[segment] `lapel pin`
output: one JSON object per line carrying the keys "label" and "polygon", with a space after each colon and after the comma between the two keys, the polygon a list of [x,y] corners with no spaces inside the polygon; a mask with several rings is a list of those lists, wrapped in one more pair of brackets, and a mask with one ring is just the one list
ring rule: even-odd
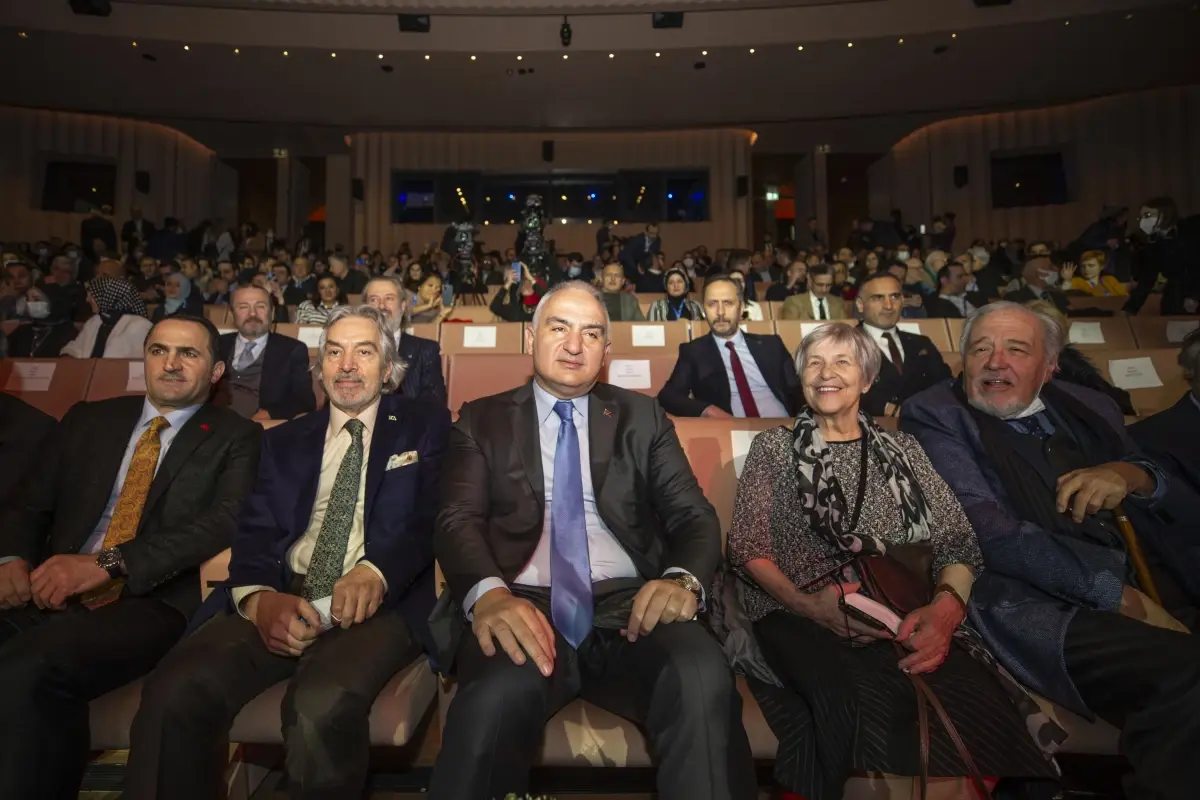
{"label": "lapel pin", "polygon": [[607,417],[611,417],[612,413],[610,409],[606,408],[603,410],[603,414]]}
{"label": "lapel pin", "polygon": [[210,426],[206,423],[202,423],[200,426],[201,430],[206,432],[210,430]]}
{"label": "lapel pin", "polygon": [[389,421],[397,421],[397,417],[393,415],[389,415],[388,417]]}

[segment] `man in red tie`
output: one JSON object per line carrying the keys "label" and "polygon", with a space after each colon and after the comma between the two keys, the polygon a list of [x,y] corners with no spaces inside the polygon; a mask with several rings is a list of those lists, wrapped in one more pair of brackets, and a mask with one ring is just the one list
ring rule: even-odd
{"label": "man in red tie", "polygon": [[794,362],[779,336],[744,333],[741,329],[742,299],[737,284],[726,276],[710,277],[705,284],[703,302],[710,333],[680,346],[678,359],[671,376],[658,395],[659,402],[667,412],[676,416],[790,418],[796,413],[799,390]]}

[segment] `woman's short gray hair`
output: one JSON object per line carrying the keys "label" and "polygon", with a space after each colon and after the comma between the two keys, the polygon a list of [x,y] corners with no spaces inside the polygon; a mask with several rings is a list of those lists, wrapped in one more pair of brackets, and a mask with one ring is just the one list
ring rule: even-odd
{"label": "woman's short gray hair", "polygon": [[339,321],[349,318],[360,318],[368,320],[375,324],[379,336],[381,356],[385,373],[390,366],[390,373],[383,383],[382,392],[389,394],[396,391],[400,386],[408,370],[408,363],[399,357],[396,335],[397,328],[386,313],[369,305],[343,305],[336,308],[330,313],[322,331],[319,342],[319,356],[311,369],[320,377],[323,361],[323,354],[330,328]]}
{"label": "woman's short gray hair", "polygon": [[966,320],[959,342],[959,352],[965,355],[968,351],[973,329],[976,323],[994,313],[1005,311],[1018,311],[1033,317],[1039,324],[1042,331],[1044,347],[1047,365],[1056,364],[1064,345],[1064,331],[1057,320],[1048,314],[1011,301],[998,301],[987,304],[973,312]]}
{"label": "woman's short gray hair", "polygon": [[580,280],[572,280],[557,284],[548,290],[541,298],[536,308],[532,321],[533,330],[537,332],[543,309],[549,299],[558,293],[569,290],[581,291],[593,297],[597,302],[603,315],[605,335],[605,341],[609,341],[611,337],[611,323],[610,316],[601,291],[590,283]]}
{"label": "woman's short gray hair", "polygon": [[809,350],[816,345],[826,341],[842,345],[849,345],[854,353],[855,359],[863,375],[864,385],[871,386],[879,374],[881,363],[881,353],[875,342],[859,326],[837,322],[821,324],[804,337],[795,355],[795,364],[798,374],[803,375],[807,360]]}

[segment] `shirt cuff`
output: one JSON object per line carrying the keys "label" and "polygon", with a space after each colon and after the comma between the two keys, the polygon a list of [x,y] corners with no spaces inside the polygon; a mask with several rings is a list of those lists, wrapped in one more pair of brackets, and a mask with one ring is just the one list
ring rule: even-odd
{"label": "shirt cuff", "polygon": [[1163,500],[1169,488],[1169,479],[1164,471],[1155,463],[1146,459],[1136,458],[1130,458],[1125,461],[1142,469],[1151,476],[1155,484],[1153,492],[1148,496],[1138,493],[1131,493],[1130,497],[1137,500],[1148,501],[1151,506],[1155,506]]}
{"label": "shirt cuff", "polygon": [[[662,577],[667,578],[672,575],[676,575],[680,574],[695,578],[690,572],[682,568],[676,567],[670,567],[663,572]],[[701,592],[698,601],[698,611],[706,611],[706,587],[697,579],[701,586]]]}
{"label": "shirt cuff", "polygon": [[465,618],[469,621],[473,621],[473,607],[481,596],[487,592],[499,588],[507,588],[507,584],[500,578],[494,577],[490,577],[482,580],[471,589],[467,593],[464,598],[463,607],[463,611]]}
{"label": "shirt cuff", "polygon": [[276,591],[268,586],[253,585],[233,588],[230,590],[231,598],[234,604],[237,613],[245,619],[249,620],[249,618],[245,613],[243,607],[244,601],[251,595],[263,591]]}
{"label": "shirt cuff", "polygon": [[368,560],[364,559],[360,559],[356,566],[360,565],[365,566],[372,570],[379,577],[383,584],[384,594],[386,594],[388,590],[388,583],[386,578],[380,569]]}
{"label": "shirt cuff", "polygon": [[18,560],[22,557],[18,556],[8,556],[4,557],[0,557],[0,565],[6,564],[12,561]]}

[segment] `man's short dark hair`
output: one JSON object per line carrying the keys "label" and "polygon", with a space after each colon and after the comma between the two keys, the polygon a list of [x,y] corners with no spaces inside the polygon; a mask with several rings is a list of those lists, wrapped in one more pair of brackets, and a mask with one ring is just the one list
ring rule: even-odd
{"label": "man's short dark hair", "polygon": [[747,250],[735,250],[730,252],[729,259],[727,263],[727,268],[732,271],[737,265],[746,265],[748,270],[752,257],[752,253]]}
{"label": "man's short dark hair", "polygon": [[789,261],[794,260],[796,256],[796,252],[792,246],[788,244],[780,244],[775,249],[777,254],[781,253],[786,255]]}
{"label": "man's short dark hair", "polygon": [[148,332],[143,344],[144,350],[146,342],[150,341],[155,329],[164,322],[173,321],[192,323],[201,326],[208,335],[210,356],[213,366],[219,361],[220,345],[220,333],[214,324],[207,317],[185,314],[179,314],[167,317],[154,324]]}
{"label": "man's short dark hair", "polygon": [[951,274],[951,270],[956,267],[960,269],[965,269],[962,264],[955,262],[949,262],[940,269],[937,274],[938,285],[940,286],[949,281]]}
{"label": "man's short dark hair", "polygon": [[714,285],[721,283],[727,283],[733,286],[737,292],[740,300],[742,289],[734,279],[727,273],[722,273],[708,277],[705,281],[702,293],[702,300],[709,288]]}
{"label": "man's short dark hair", "polygon": [[[903,288],[903,282],[885,269],[874,273],[869,276],[859,284],[859,296],[866,297],[866,289],[867,285],[874,281],[885,279],[897,282]],[[890,266],[898,266],[896,263]]]}
{"label": "man's short dark hair", "polygon": [[808,277],[811,278],[819,276],[833,276],[834,272],[832,266],[824,263],[821,263],[808,268]]}

